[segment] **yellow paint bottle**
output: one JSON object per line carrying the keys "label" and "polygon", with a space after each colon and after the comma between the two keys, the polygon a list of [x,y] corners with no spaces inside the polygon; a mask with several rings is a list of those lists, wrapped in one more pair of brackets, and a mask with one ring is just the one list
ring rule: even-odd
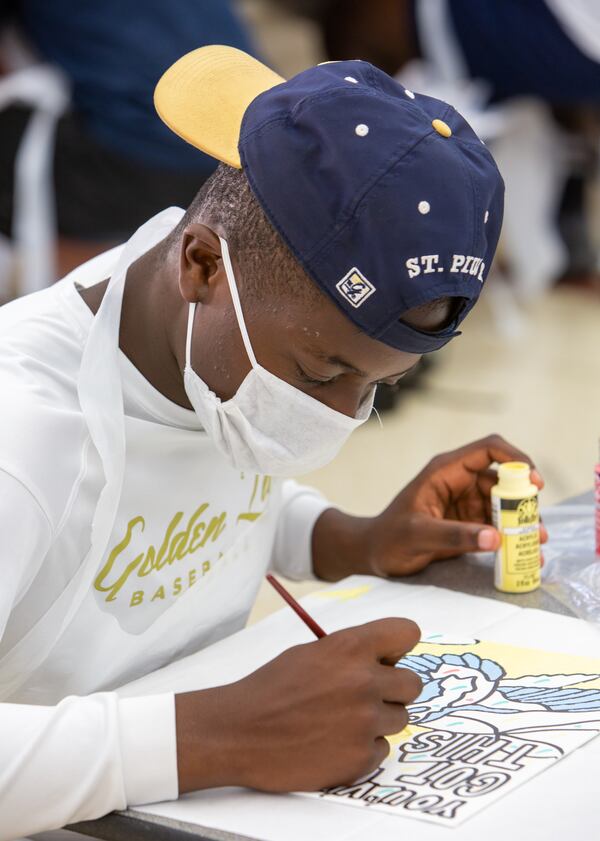
{"label": "yellow paint bottle", "polygon": [[495,559],[495,587],[503,592],[514,593],[523,593],[531,591],[539,587],[541,566],[540,559],[538,488],[530,480],[530,468],[528,464],[520,462],[509,462],[500,465],[498,469],[498,483],[491,489],[493,525],[500,531],[502,542]]}

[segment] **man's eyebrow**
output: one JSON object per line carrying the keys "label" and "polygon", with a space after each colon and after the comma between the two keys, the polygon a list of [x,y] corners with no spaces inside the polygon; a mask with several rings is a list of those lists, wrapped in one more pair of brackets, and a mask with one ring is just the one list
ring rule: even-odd
{"label": "man's eyebrow", "polygon": [[[353,365],[340,357],[327,354],[327,353],[315,348],[311,348],[311,353],[320,360],[332,365],[335,365],[344,369],[345,370],[362,377],[367,377],[366,373],[357,368]],[[390,378],[403,376],[416,368],[420,361],[420,358],[410,368],[396,374],[389,375]]]}
{"label": "man's eyebrow", "polygon": [[328,364],[343,368],[345,370],[363,377],[367,376],[364,372],[357,368],[353,365],[340,357],[328,354],[328,353],[313,347],[308,349],[312,355],[318,359]]}
{"label": "man's eyebrow", "polygon": [[329,356],[324,359],[330,364],[336,365],[350,372],[362,377],[367,377],[366,373],[362,371],[346,361],[341,358],[337,356]]}

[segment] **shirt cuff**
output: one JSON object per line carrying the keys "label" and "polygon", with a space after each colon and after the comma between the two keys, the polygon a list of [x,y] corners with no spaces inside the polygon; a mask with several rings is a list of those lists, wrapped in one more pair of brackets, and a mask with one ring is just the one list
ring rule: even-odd
{"label": "shirt cuff", "polygon": [[315,523],[324,511],[332,507],[332,504],[312,488],[301,486],[292,481],[288,481],[284,490],[284,503],[275,541],[271,565],[274,570],[293,580],[317,579],[313,572],[312,555],[312,535]]}
{"label": "shirt cuff", "polygon": [[178,795],[176,732],[174,693],[119,699],[119,721],[123,782],[127,805],[131,806],[176,799]]}

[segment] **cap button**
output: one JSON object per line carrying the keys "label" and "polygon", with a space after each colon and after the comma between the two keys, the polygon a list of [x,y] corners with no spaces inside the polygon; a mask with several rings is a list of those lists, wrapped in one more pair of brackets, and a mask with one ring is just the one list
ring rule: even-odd
{"label": "cap button", "polygon": [[432,122],[432,127],[442,136],[448,138],[452,135],[452,131],[446,122],[439,119],[434,119]]}

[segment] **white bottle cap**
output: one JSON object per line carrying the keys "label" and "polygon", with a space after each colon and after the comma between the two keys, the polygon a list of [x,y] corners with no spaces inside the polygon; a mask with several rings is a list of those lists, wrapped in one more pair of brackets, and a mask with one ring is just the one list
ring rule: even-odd
{"label": "white bottle cap", "polygon": [[500,492],[505,491],[516,492],[523,491],[525,496],[529,491],[530,485],[530,465],[524,462],[507,462],[499,465],[498,470],[498,484]]}

